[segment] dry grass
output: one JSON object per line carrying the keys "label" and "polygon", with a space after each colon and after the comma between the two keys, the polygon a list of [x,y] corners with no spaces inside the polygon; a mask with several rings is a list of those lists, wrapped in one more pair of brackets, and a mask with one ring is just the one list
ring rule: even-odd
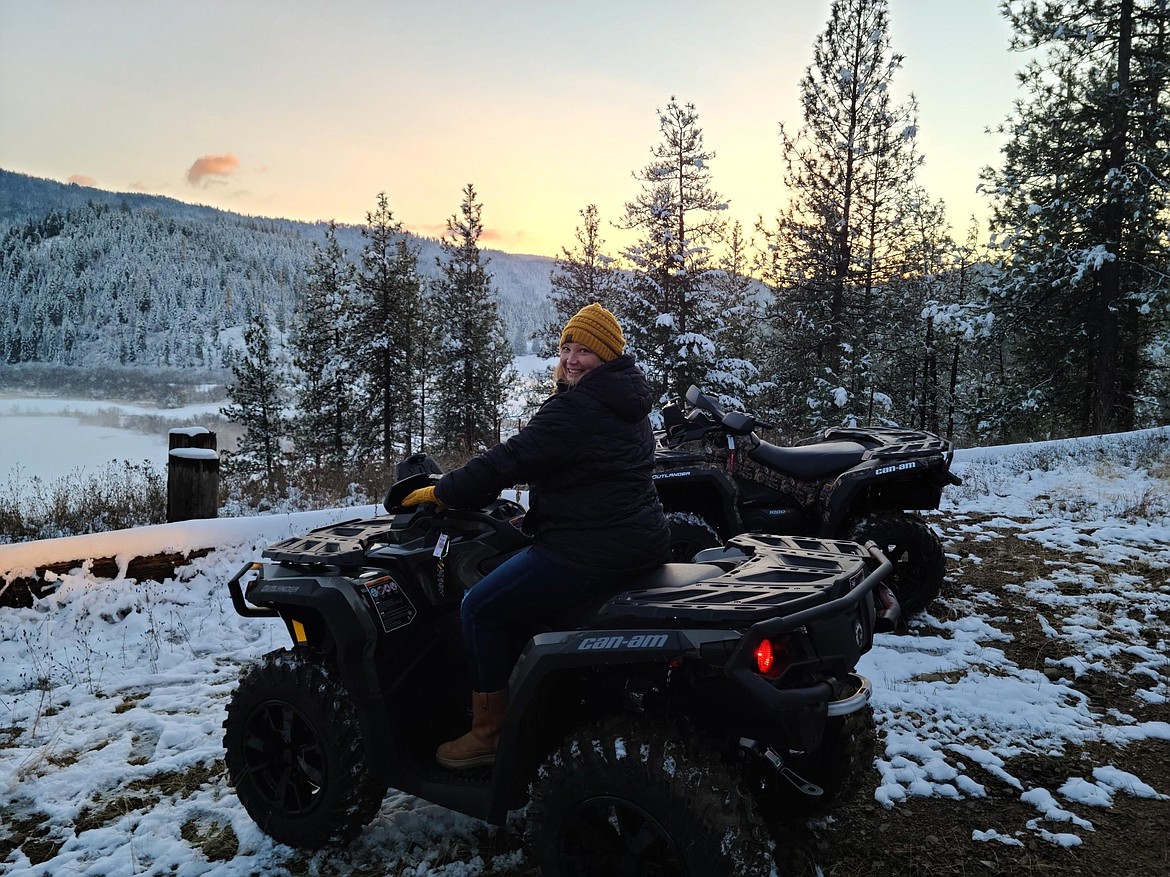
{"label": "dry grass", "polygon": [[50,482],[37,477],[23,479],[13,474],[0,489],[0,543],[28,541],[135,527],[166,522],[166,477],[149,464],[115,461],[91,472],[79,470]]}

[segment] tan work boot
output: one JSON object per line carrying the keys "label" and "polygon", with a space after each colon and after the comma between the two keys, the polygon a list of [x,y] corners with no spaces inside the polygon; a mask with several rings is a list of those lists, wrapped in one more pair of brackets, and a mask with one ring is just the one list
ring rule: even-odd
{"label": "tan work boot", "polygon": [[440,745],[436,753],[436,761],[445,768],[464,769],[494,763],[498,741],[506,713],[508,690],[492,692],[472,692],[472,728],[468,733],[457,739]]}

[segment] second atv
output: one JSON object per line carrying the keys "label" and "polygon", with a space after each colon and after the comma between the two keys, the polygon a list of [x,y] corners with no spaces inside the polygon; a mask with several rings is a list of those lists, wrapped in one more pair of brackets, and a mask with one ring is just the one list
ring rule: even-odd
{"label": "second atv", "polygon": [[952,442],[931,433],[905,429],[865,427],[827,429],[791,448],[762,440],[755,430],[766,427],[748,413],[725,412],[718,402],[692,385],[687,394],[688,410],[677,400],[662,406],[664,427],[659,433],[654,480],[672,528],[672,551],[676,560],[685,560],[742,532],[759,532],[876,542],[895,565],[890,584],[903,614],[911,615],[927,608],[941,590],[945,573],[945,558],[939,537],[915,511],[938,508],[943,487],[962,483],[950,470],[954,452]]}

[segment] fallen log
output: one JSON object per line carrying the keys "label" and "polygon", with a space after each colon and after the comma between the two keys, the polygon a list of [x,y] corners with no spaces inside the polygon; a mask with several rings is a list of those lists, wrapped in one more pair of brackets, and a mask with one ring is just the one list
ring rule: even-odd
{"label": "fallen log", "polygon": [[[29,608],[35,601],[53,592],[56,582],[46,581],[44,577],[48,571],[63,576],[85,565],[86,560],[71,560],[52,563],[36,567],[34,576],[18,577],[7,583],[0,582],[0,608]],[[153,581],[160,582],[174,577],[176,569],[188,563],[193,559],[210,554],[213,549],[209,548],[182,553],[167,553],[132,558],[127,564],[125,578],[140,581]],[[90,567],[91,574],[96,577],[113,579],[119,575],[119,565],[114,557],[93,558]]]}

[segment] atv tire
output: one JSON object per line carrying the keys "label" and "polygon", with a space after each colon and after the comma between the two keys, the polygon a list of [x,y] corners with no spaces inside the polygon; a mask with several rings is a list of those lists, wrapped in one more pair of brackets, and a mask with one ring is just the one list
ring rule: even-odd
{"label": "atv tire", "polygon": [[671,533],[670,544],[671,562],[690,562],[699,551],[714,547],[718,547],[721,543],[714,527],[700,515],[690,512],[668,511],[666,517]]}
{"label": "atv tire", "polygon": [[278,842],[307,850],[347,841],[374,818],[386,793],[386,784],[373,779],[366,766],[366,748],[352,703],[336,672],[318,655],[303,648],[271,652],[246,670],[228,705],[224,739],[226,767],[241,803],[259,827]]}
{"label": "atv tire", "polygon": [[908,618],[926,609],[940,593],[945,573],[945,558],[940,540],[926,522],[916,515],[897,512],[883,512],[864,516],[854,527],[848,538],[859,543],[875,542],[893,564],[893,571],[886,583],[898,599],[903,615]]}
{"label": "atv tire", "polygon": [[527,842],[543,877],[592,877],[596,875],[657,875],[661,877],[704,877],[730,875],[745,877],[770,873],[773,865],[769,839],[753,798],[743,791],[742,778],[708,747],[663,724],[612,719],[577,731],[543,763],[532,786],[527,825]]}

